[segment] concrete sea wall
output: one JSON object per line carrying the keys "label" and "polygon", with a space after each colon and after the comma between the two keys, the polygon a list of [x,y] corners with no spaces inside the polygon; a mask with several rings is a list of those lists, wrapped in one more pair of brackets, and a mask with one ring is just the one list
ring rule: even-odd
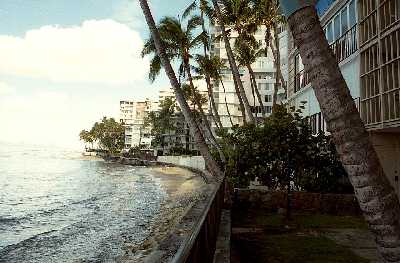
{"label": "concrete sea wall", "polygon": [[180,166],[193,168],[199,170],[205,170],[205,162],[203,157],[201,156],[158,156],[156,161],[163,163],[167,163],[176,165]]}

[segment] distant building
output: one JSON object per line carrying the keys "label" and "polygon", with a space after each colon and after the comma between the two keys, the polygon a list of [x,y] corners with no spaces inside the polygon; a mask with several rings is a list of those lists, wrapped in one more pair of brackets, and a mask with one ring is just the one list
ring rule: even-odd
{"label": "distant building", "polygon": [[[176,111],[174,115],[171,119],[172,126],[173,128],[169,130],[164,134],[162,134],[160,139],[161,141],[155,150],[157,151],[157,155],[166,155],[170,154],[172,150],[181,149],[187,151],[197,151],[197,147],[194,141],[193,137],[190,133],[189,126],[185,119],[181,111]],[[159,105],[167,98],[171,98],[175,101],[175,95],[172,89],[164,89],[159,91]],[[199,80],[194,82],[194,84],[201,94],[207,94],[206,88],[202,82]],[[207,103],[202,107],[206,114],[208,114],[208,107]],[[193,105],[188,106],[192,109]],[[179,103],[176,103],[177,108]]]}
{"label": "distant building", "polygon": [[[400,4],[399,0],[388,0],[384,1],[372,0],[319,0],[316,5],[326,37],[339,64],[340,69],[354,99],[366,128],[369,133],[387,176],[399,195],[400,157]],[[289,36],[289,64],[288,99],[290,106],[298,107],[303,100],[307,102],[304,115],[309,117],[313,133],[326,132],[326,126],[308,76],[304,69],[298,50],[294,47],[292,38]]]}
{"label": "distant building", "polygon": [[143,149],[151,149],[152,136],[151,135],[151,129],[148,127],[144,128],[144,121],[149,112],[158,110],[158,101],[152,101],[149,99],[142,101],[138,101],[128,100],[120,101],[120,122],[125,125],[125,149],[129,149],[133,147],[139,146]]}

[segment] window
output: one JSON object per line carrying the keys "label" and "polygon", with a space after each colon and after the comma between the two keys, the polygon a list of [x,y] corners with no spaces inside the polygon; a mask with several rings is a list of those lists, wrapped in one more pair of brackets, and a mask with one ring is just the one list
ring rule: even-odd
{"label": "window", "polygon": [[343,35],[348,29],[348,24],[347,9],[347,5],[341,12],[341,31]]}
{"label": "window", "polygon": [[326,37],[328,41],[328,43],[332,43],[333,41],[333,35],[332,28],[333,22],[331,22],[327,25],[326,32]]}
{"label": "window", "polygon": [[340,17],[338,14],[334,19],[334,41],[338,39],[341,35],[340,28],[341,30]]}
{"label": "window", "polygon": [[350,27],[353,27],[356,23],[356,15],[355,4],[355,0],[352,0],[349,5],[349,21]]}
{"label": "window", "polygon": [[295,70],[296,74],[302,71],[303,71],[304,67],[303,62],[302,64],[302,60],[299,54],[295,57]]}
{"label": "window", "polygon": [[265,102],[272,102],[272,95],[265,95]]}
{"label": "window", "polygon": [[272,106],[264,106],[265,108],[266,113],[271,113],[272,111]]}

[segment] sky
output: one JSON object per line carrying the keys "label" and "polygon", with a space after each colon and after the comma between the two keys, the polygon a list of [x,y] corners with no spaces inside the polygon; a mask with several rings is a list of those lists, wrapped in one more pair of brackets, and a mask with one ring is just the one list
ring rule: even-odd
{"label": "sky", "polygon": [[[158,90],[168,88],[170,83],[163,72],[153,85],[147,79],[149,58],[141,59],[140,54],[144,41],[148,38],[148,30],[137,0],[0,0],[0,142],[50,145],[73,148],[77,148],[82,145],[79,141],[79,130],[90,129],[93,123],[105,116],[118,118],[119,100],[132,99],[156,98]],[[150,0],[150,5],[156,20],[166,15],[176,16],[192,1],[178,0],[171,1],[163,0]]]}

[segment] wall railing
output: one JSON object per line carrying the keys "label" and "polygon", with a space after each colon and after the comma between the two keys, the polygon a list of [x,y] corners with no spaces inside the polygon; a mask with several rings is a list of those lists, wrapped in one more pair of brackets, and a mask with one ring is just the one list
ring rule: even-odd
{"label": "wall railing", "polygon": [[334,54],[338,63],[342,62],[344,60],[354,54],[358,49],[357,27],[356,25],[355,25],[345,33],[338,39],[333,43],[330,46],[333,51]]}
{"label": "wall railing", "polygon": [[224,203],[224,189],[225,181],[223,180],[217,184],[217,186],[210,197],[208,197],[207,204],[203,207],[200,218],[197,221],[193,227],[191,232],[182,243],[171,262],[172,263],[180,263],[189,262],[194,263],[213,262],[221,217],[222,210]]}
{"label": "wall railing", "polygon": [[[330,45],[338,64],[344,60],[354,54],[358,49],[357,26],[355,25],[345,33],[338,39]],[[295,74],[295,92],[299,91],[308,85],[310,82],[309,74],[302,70]]]}

